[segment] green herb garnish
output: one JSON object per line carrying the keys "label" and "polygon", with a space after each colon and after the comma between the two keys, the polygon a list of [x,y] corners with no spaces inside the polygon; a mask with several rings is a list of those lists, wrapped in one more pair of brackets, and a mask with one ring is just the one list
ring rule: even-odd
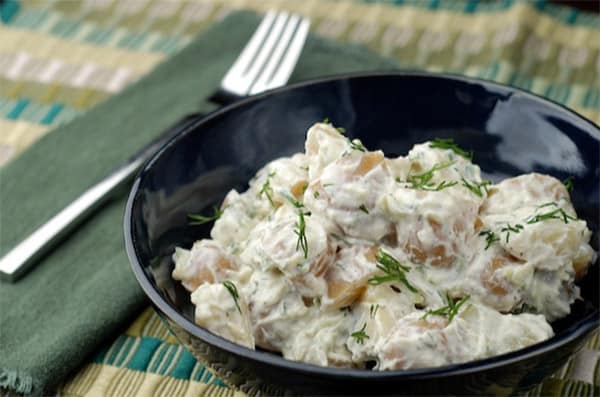
{"label": "green herb garnish", "polygon": [[355,338],[356,342],[359,344],[364,344],[364,340],[369,338],[365,331],[367,323],[364,323],[363,327],[358,331],[352,332],[351,337]]}
{"label": "green herb garnish", "polygon": [[346,129],[342,127],[336,127],[336,130],[342,135],[344,135],[346,133]]}
{"label": "green herb garnish", "polygon": [[422,187],[422,190],[433,191],[439,191],[453,186],[459,183],[456,181],[449,181],[451,182],[445,181],[443,181],[434,187],[431,187],[427,185]]}
{"label": "green herb garnish", "polygon": [[298,220],[295,225],[294,233],[298,236],[296,247],[296,252],[300,248],[302,248],[304,254],[304,258],[307,259],[308,257],[308,246],[306,234],[306,227],[304,215],[310,215],[310,213],[306,213],[301,210],[298,213]]}
{"label": "green herb garnish", "polygon": [[479,236],[485,236],[486,238],[486,245],[485,250],[486,250],[495,242],[500,241],[500,239],[493,231],[489,230],[484,230],[479,233]]}
{"label": "green herb garnish", "polygon": [[520,224],[516,224],[515,226],[511,226],[508,222],[507,225],[501,229],[500,233],[506,233],[505,240],[507,244],[509,243],[509,239],[510,235],[511,232],[515,233],[519,233],[524,227]]}
{"label": "green herb garnish", "polygon": [[450,323],[457,314],[460,308],[469,298],[469,296],[462,297],[457,303],[450,297],[448,293],[446,295],[447,305],[438,309],[432,310],[427,310],[425,314],[422,317],[422,319],[426,319],[430,315],[436,315],[446,317],[448,317],[448,323]]}
{"label": "green herb garnish", "polygon": [[313,196],[315,199],[319,198],[320,194],[319,191],[315,190],[313,194]]}
{"label": "green herb garnish", "polygon": [[283,193],[283,195],[295,208],[299,209],[304,207],[303,203],[299,201],[292,196],[288,194]]}
{"label": "green herb garnish", "polygon": [[379,304],[374,304],[376,305],[371,304],[370,307],[370,317],[373,318],[374,318],[380,306]]}
{"label": "green herb garnish", "polygon": [[359,151],[364,152],[366,152],[367,151],[365,147],[363,145],[358,139],[353,139],[355,140],[349,141],[351,149]]}
{"label": "green herb garnish", "polygon": [[410,188],[414,189],[431,190],[442,190],[443,188],[452,186],[457,183],[442,181],[437,187],[431,183],[435,172],[449,167],[455,163],[453,162],[449,162],[447,163],[437,164],[427,171],[420,174],[412,175],[408,174],[406,182],[410,184]]}
{"label": "green herb garnish", "polygon": [[232,297],[237,308],[241,315],[241,309],[238,302],[239,298],[239,294],[237,289],[234,283],[228,280],[221,282],[228,291]]}
{"label": "green herb garnish", "polygon": [[273,192],[272,188],[270,184],[271,177],[275,176],[275,172],[270,172],[272,173],[269,173],[259,192],[258,197],[262,197],[263,193],[265,195],[272,206],[275,207],[275,205],[273,199]]}
{"label": "green herb garnish", "polygon": [[304,258],[307,259],[308,257],[308,244],[306,234],[306,229],[305,216],[310,216],[312,213],[303,211],[304,205],[293,197],[284,193],[284,196],[292,205],[298,209],[298,220],[295,225],[294,233],[296,234],[298,238],[296,246],[296,252],[301,248],[304,254]]}
{"label": "green herb garnish", "polygon": [[224,208],[218,208],[217,206],[213,206],[213,214],[208,216],[197,214],[188,214],[188,217],[193,221],[190,221],[190,225],[200,225],[215,221],[220,218],[224,211]]}
{"label": "green herb garnish", "polygon": [[328,117],[325,117],[322,121],[321,123],[327,124],[331,124],[331,123]]}
{"label": "green herb garnish", "polygon": [[366,204],[361,204],[359,207],[360,210],[367,214],[369,214],[369,212],[365,205]]}
{"label": "green herb garnish", "polygon": [[386,282],[398,281],[405,285],[409,290],[416,293],[418,290],[408,282],[405,272],[410,271],[410,267],[405,266],[401,264],[394,258],[392,256],[381,249],[380,248],[376,256],[377,264],[377,268],[386,274],[382,276],[373,276],[366,282],[370,285],[379,285]]}
{"label": "green herb garnish", "polygon": [[563,184],[568,192],[572,191],[574,187],[574,183],[573,181],[574,177],[572,176],[570,176],[564,180],[563,183]]}
{"label": "green herb garnish", "polygon": [[561,208],[556,209],[542,214],[537,214],[529,218],[526,222],[528,224],[538,223],[539,222],[552,219],[557,219],[562,220],[566,225],[571,221],[576,221],[579,219],[568,214]]}
{"label": "green herb garnish", "polygon": [[538,310],[533,306],[526,304],[528,303],[524,303],[521,305],[522,306],[511,311],[511,313],[516,314],[528,313],[532,313],[537,314],[538,312]]}
{"label": "green herb garnish", "polygon": [[489,194],[487,187],[487,186],[492,184],[492,182],[488,180],[485,180],[481,182],[477,183],[472,183],[468,181],[464,178],[462,178],[462,185],[468,189],[479,197],[483,197],[483,192],[484,190],[486,194]]}
{"label": "green herb garnish", "polygon": [[446,149],[451,150],[460,156],[465,158],[472,161],[473,156],[473,152],[467,152],[461,148],[454,142],[452,138],[436,138],[430,143],[429,147],[433,148]]}

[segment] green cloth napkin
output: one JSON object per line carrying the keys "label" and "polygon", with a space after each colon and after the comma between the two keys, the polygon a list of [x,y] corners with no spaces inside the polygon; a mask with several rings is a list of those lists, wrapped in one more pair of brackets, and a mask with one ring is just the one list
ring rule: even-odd
{"label": "green cloth napkin", "polygon": [[[199,37],[178,54],[163,63],[148,75],[122,92],[48,135],[0,171],[0,255],[4,253],[90,186],[128,158],[147,142],[189,112],[212,110],[215,106],[203,101],[217,88],[221,78],[240,52],[260,20],[257,15],[243,12],[231,15]],[[124,192],[102,208],[16,284],[0,283],[0,386],[18,392],[37,395],[48,393],[92,354],[101,342],[114,335],[137,314],[146,301],[130,270],[123,243],[122,220],[126,196]],[[396,64],[359,47],[333,43],[310,36],[291,80],[296,81],[318,76],[343,72],[395,68]]]}

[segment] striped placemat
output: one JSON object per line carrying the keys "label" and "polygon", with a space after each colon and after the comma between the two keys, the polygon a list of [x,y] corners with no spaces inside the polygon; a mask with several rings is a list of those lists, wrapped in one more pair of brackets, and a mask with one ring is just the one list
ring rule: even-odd
{"label": "striped placemat", "polygon": [[[600,17],[540,1],[535,2],[459,0],[348,1],[302,0],[202,0],[179,2],[152,0],[121,1],[113,0],[84,0],[79,2],[60,0],[23,1],[5,0],[0,10],[0,165],[7,162],[57,125],[70,120],[147,73],[158,63],[184,46],[197,34],[235,9],[265,10],[271,8],[287,9],[310,16],[315,33],[337,40],[363,44],[381,54],[395,58],[406,68],[459,73],[518,86],[563,103],[600,125]],[[91,362],[64,384],[61,395],[192,395],[229,396],[235,394],[199,364],[170,334],[153,311],[149,308],[120,336],[107,344]],[[532,391],[531,395],[600,395],[600,338],[597,334],[576,357],[552,378]]]}

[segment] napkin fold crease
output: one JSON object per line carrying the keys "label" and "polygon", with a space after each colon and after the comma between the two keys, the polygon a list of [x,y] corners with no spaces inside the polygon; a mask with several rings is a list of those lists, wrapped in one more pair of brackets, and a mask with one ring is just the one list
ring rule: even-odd
{"label": "napkin fold crease", "polygon": [[[69,123],[58,127],[0,170],[0,255],[4,254],[19,241],[152,139],[188,113],[214,110],[214,105],[202,101],[216,89],[221,78],[237,56],[260,21],[260,17],[250,12],[236,12],[210,28],[177,54],[159,65],[143,78]],[[147,302],[129,267],[123,244],[122,220],[126,197],[125,191],[98,211],[17,283],[0,283],[0,387],[19,393],[35,395],[50,393],[71,373],[84,363],[103,343],[107,343],[133,319]],[[336,43],[310,36],[291,80],[296,81],[336,73],[397,68],[396,62],[377,56],[363,47]]]}

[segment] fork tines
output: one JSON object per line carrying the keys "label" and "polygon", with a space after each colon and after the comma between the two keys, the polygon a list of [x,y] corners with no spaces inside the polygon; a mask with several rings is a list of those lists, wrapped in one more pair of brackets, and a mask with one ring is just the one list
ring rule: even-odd
{"label": "fork tines", "polygon": [[307,35],[310,24],[309,19],[295,14],[270,10],[266,14],[256,31],[240,55],[224,77],[221,83],[221,89],[227,94],[237,96],[252,95],[266,90],[284,85],[289,78],[301,52]]}

